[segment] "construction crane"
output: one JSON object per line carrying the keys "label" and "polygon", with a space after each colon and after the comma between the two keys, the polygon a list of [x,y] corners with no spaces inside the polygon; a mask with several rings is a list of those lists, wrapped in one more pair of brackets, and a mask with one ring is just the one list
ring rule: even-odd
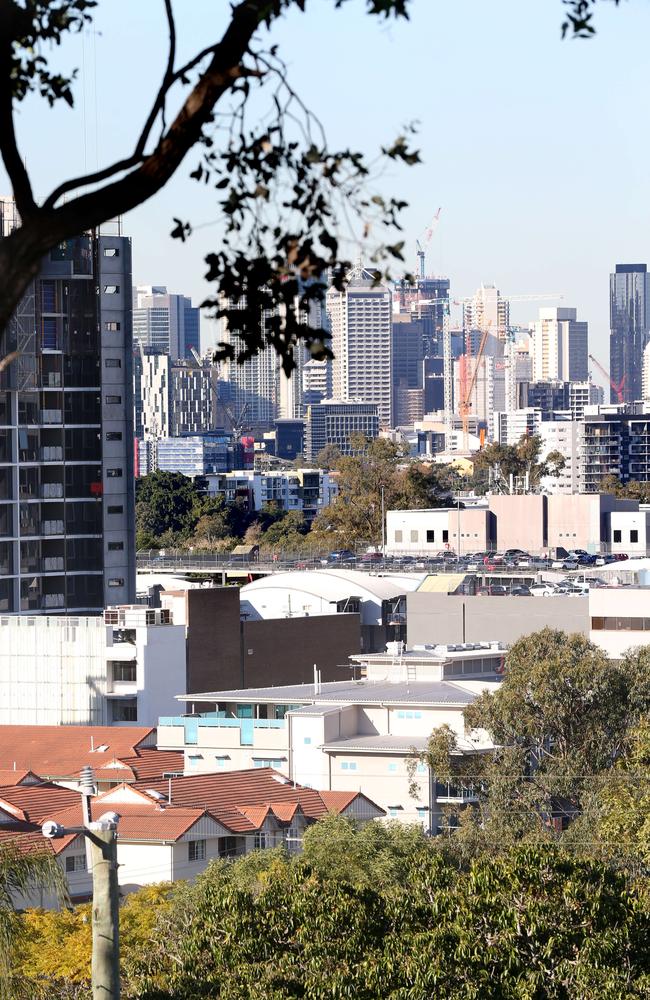
{"label": "construction crane", "polygon": [[424,279],[426,275],[425,260],[425,251],[433,236],[438,225],[441,211],[441,207],[439,207],[430,224],[416,241],[418,263],[417,270],[421,279]]}
{"label": "construction crane", "polygon": [[616,396],[619,404],[623,404],[625,402],[624,393],[624,389],[626,378],[625,373],[619,383],[615,383],[611,376],[611,375],[597,359],[592,354],[588,354],[589,358],[608,382],[613,392]]}
{"label": "construction crane", "polygon": [[[463,444],[463,452],[469,451],[468,444],[469,414],[471,402],[471,396],[477,380],[480,363],[481,363],[490,330],[490,324],[489,324],[482,333],[481,339],[476,356],[474,368],[470,378],[469,383],[460,402],[460,412],[462,424]],[[467,359],[464,360],[466,366]]]}

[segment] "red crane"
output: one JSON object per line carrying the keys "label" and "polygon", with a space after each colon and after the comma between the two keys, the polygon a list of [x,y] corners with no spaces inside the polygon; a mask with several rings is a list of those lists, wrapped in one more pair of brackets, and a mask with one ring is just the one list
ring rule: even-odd
{"label": "red crane", "polygon": [[595,365],[604,377],[607,379],[612,390],[615,394],[620,404],[625,402],[623,391],[626,378],[625,373],[619,383],[614,382],[610,374],[598,361],[592,354],[589,354],[589,358]]}

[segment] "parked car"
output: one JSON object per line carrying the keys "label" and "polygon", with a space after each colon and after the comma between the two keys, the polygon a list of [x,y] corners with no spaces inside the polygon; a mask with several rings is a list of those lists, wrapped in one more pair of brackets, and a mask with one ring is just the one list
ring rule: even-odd
{"label": "parked car", "polygon": [[594,565],[596,561],[596,556],[587,552],[586,550],[580,549],[573,549],[568,554],[566,558],[571,561],[575,560],[581,565]]}
{"label": "parked car", "polygon": [[506,549],[503,555],[505,559],[516,559],[521,557],[530,558],[530,554],[523,550],[515,548],[510,549]]}
{"label": "parked car", "polygon": [[557,592],[555,587],[551,584],[545,583],[532,584],[530,588],[530,595],[534,597],[547,597],[554,596]]}
{"label": "parked car", "polygon": [[513,587],[510,592],[511,596],[532,596],[530,587],[523,585]]}
{"label": "parked car", "polygon": [[361,557],[361,563],[373,563],[382,562],[384,557],[381,552],[364,552]]}
{"label": "parked car", "polygon": [[489,585],[484,585],[478,588],[477,594],[481,596],[507,596],[507,589],[505,586],[497,584],[491,584]]}
{"label": "parked car", "polygon": [[330,552],[327,558],[327,563],[339,563],[356,561],[356,556],[352,551],[345,549]]}

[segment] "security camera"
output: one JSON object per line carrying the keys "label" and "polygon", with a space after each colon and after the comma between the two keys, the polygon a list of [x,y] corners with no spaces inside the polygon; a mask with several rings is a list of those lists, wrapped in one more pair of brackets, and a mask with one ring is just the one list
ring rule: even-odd
{"label": "security camera", "polygon": [[64,829],[61,825],[54,821],[46,821],[42,826],[42,833],[45,838],[52,839],[60,838],[64,836]]}

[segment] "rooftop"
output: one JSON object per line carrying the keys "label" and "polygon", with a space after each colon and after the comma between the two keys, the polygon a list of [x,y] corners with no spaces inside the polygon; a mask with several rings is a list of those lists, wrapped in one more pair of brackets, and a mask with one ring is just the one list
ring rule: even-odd
{"label": "rooftop", "polygon": [[[230,703],[313,704],[400,704],[405,703],[436,706],[443,705],[463,706],[472,702],[477,695],[467,681],[404,681],[396,682],[361,679],[357,681],[323,682],[316,688],[314,684],[303,684],[206,692],[177,696],[177,700],[184,702]],[[481,689],[491,690],[499,684],[495,681],[480,681]]]}

